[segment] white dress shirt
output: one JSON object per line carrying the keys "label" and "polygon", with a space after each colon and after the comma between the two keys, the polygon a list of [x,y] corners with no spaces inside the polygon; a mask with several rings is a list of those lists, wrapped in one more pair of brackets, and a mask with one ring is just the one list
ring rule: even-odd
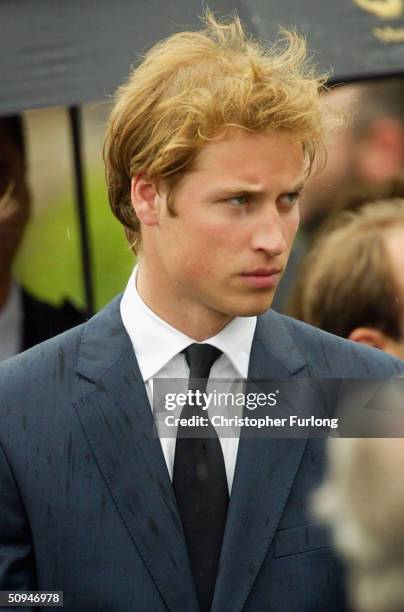
{"label": "white dress shirt", "polygon": [[[173,327],[156,315],[142,300],[136,288],[137,267],[130,278],[120,304],[120,310],[123,324],[131,340],[151,405],[153,407],[153,378],[166,378],[189,379],[189,368],[182,350],[196,341]],[[227,384],[231,388],[231,379],[247,379],[250,354],[257,317],[236,317],[218,333],[204,341],[222,351],[222,354],[212,366],[210,377],[217,379],[230,379]],[[219,437],[223,452],[229,491],[231,492],[238,449],[239,435],[229,438]],[[175,437],[163,437],[157,421],[156,422],[157,429],[170,478],[172,479],[176,440]]]}
{"label": "white dress shirt", "polygon": [[15,282],[13,282],[7,299],[3,307],[0,311],[0,362],[13,356],[20,352],[22,344],[22,325],[23,315],[21,289]]}

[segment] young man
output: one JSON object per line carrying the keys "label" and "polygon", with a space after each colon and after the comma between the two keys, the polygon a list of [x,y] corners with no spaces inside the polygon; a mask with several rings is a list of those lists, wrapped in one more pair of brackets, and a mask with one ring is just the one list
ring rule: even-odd
{"label": "young man", "polygon": [[189,439],[177,433],[178,439],[153,435],[152,392],[156,378],[190,378],[190,385],[207,383],[207,378],[294,380],[299,377],[391,377],[402,364],[371,349],[360,347],[268,311],[298,225],[297,199],[321,141],[323,128],[319,100],[321,81],[307,64],[304,43],[292,34],[283,47],[268,51],[246,38],[237,19],[227,25],[208,16],[205,31],[177,34],[152,49],[119,92],[108,130],[105,152],[111,207],[124,226],[140,261],[124,293],[85,325],[42,345],[3,366],[0,376],[1,394],[0,589],[63,589],[65,610],[218,611],[344,610],[341,570],[329,547],[327,535],[307,513],[307,497],[323,476],[323,441],[299,439],[251,439],[243,435],[221,440],[210,422],[206,439],[198,431]]}

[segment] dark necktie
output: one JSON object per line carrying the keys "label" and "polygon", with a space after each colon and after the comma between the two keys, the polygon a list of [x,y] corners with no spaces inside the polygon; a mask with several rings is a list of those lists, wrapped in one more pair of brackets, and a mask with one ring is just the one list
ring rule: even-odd
{"label": "dark necktie", "polygon": [[[201,612],[208,612],[211,606],[216,579],[229,499],[227,480],[223,454],[220,442],[210,420],[207,427],[197,427],[192,430],[178,426],[173,475],[173,485],[182,522],[188,549],[193,574],[200,604]],[[205,392],[212,365],[222,352],[209,344],[193,344],[184,351],[190,370],[189,389]],[[207,412],[200,407],[187,405],[182,409],[181,417],[201,416],[208,417]],[[182,437],[191,434],[197,437]]]}

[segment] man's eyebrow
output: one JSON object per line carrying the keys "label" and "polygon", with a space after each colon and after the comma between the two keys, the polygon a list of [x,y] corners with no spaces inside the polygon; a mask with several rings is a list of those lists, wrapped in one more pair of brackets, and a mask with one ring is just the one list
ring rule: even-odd
{"label": "man's eyebrow", "polygon": [[260,186],[247,186],[241,184],[237,185],[230,185],[227,187],[217,188],[208,193],[208,195],[213,195],[217,197],[221,197],[230,195],[234,194],[257,195],[265,193],[265,189]]}
{"label": "man's eyebrow", "polygon": [[[235,194],[246,195],[260,195],[264,194],[268,190],[259,185],[256,186],[239,184],[240,185],[230,185],[227,187],[217,188],[212,190],[207,193],[208,197],[213,196],[219,198],[227,197]],[[305,179],[299,179],[296,183],[292,184],[290,188],[284,190],[285,193],[289,193],[300,192],[306,184],[307,180]]]}

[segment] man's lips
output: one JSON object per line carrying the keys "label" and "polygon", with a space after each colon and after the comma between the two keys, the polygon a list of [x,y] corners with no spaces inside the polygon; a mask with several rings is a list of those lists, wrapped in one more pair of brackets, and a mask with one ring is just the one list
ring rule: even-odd
{"label": "man's lips", "polygon": [[248,285],[253,287],[260,288],[266,288],[275,287],[279,281],[282,271],[283,271],[281,267],[274,267],[272,268],[261,268],[253,270],[243,273],[240,275],[245,281]]}

